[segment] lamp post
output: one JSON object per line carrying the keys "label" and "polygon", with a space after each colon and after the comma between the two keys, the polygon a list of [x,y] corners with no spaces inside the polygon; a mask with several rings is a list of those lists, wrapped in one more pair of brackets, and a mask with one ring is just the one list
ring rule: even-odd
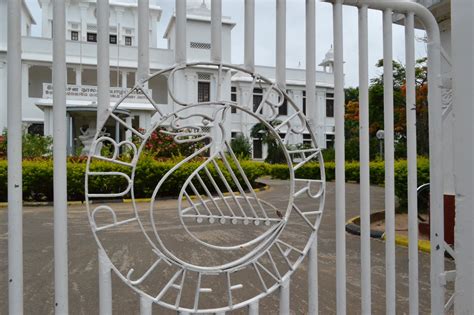
{"label": "lamp post", "polygon": [[379,153],[381,158],[383,159],[384,157],[383,149],[384,137],[384,130],[379,130],[376,132],[376,136],[379,141]]}

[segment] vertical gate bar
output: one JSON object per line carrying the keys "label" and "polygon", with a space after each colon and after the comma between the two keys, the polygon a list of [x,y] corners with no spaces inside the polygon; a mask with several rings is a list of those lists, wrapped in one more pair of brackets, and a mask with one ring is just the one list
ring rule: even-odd
{"label": "vertical gate bar", "polygon": [[406,108],[407,130],[407,152],[408,174],[408,216],[409,244],[409,314],[418,314],[419,310],[418,305],[419,301],[418,292],[418,220],[417,197],[417,155],[416,132],[416,101],[415,78],[415,50],[414,43],[415,39],[414,32],[414,13],[408,12],[405,18],[405,37],[406,71]]}
{"label": "vertical gate bar", "polygon": [[346,248],[345,225],[345,208],[346,204],[345,197],[345,148],[344,125],[344,106],[345,108],[344,85],[343,52],[343,31],[342,0],[336,0],[333,6],[334,52],[334,76],[335,86],[334,90],[335,98],[335,128],[336,174],[336,287],[337,315],[346,314]]}
{"label": "vertical gate bar", "polygon": [[371,259],[370,236],[370,170],[369,117],[369,100],[368,85],[369,81],[368,70],[368,5],[362,5],[359,9],[359,73],[359,102],[360,120],[359,124],[360,152],[360,197],[361,253],[361,308],[362,314],[371,314]]}
{"label": "vertical gate bar", "polygon": [[222,0],[212,0],[211,3],[211,60],[217,63],[221,63],[222,59]]}
{"label": "vertical gate bar", "polygon": [[[316,42],[315,7],[315,0],[306,0],[305,12],[306,14],[305,24],[306,28],[306,94],[307,102],[307,111],[309,119],[309,125],[312,127],[317,127],[314,129],[318,133],[317,138],[320,139],[320,132],[318,115],[320,110],[316,108],[315,95],[316,95],[315,80],[316,63],[315,48]],[[308,269],[308,315],[314,315],[318,314],[319,305],[318,288],[318,239],[316,235],[314,239],[309,252]]]}
{"label": "vertical gate bar", "polygon": [[259,313],[259,302],[258,300],[254,302],[252,302],[249,306],[249,315],[258,315]]}
{"label": "vertical gate bar", "polygon": [[138,3],[138,61],[138,81],[141,82],[148,78],[149,72],[149,0],[139,0]]}
{"label": "vertical gate bar", "polygon": [[140,315],[151,315],[152,313],[152,308],[153,302],[149,298],[142,296],[140,296]]}
{"label": "vertical gate bar", "polygon": [[390,315],[395,314],[396,300],[395,255],[395,204],[394,173],[394,119],[393,108],[394,104],[393,97],[393,66],[392,62],[393,58],[392,45],[392,9],[386,9],[383,13],[383,39],[384,93],[384,146],[385,168],[385,234],[386,242],[385,246],[386,250],[386,314]]}
{"label": "vertical gate bar", "polygon": [[456,272],[455,289],[457,293],[454,298],[454,314],[474,314],[474,300],[471,295],[474,290],[474,274],[473,270],[474,252],[473,240],[474,236],[474,212],[472,208],[474,201],[474,170],[471,165],[474,158],[473,142],[472,136],[465,136],[474,134],[474,127],[472,123],[474,116],[474,109],[472,105],[474,97],[474,90],[471,85],[474,80],[474,45],[466,45],[466,39],[474,39],[474,22],[472,18],[474,14],[474,3],[469,0],[460,0],[452,2],[452,39],[453,85],[457,88],[453,90],[454,105],[453,110],[456,121],[454,128],[454,136],[455,142],[454,147],[456,206],[455,242],[456,258]]}
{"label": "vertical gate bar", "polygon": [[286,85],[286,0],[276,0],[276,83],[280,89],[285,89]]}
{"label": "vertical gate bar", "polygon": [[97,102],[98,105],[97,110],[97,131],[99,131],[103,126],[107,112],[110,106],[110,90],[109,92],[110,84],[109,38],[109,5],[108,0],[98,0],[97,3],[97,87],[98,91]]}
{"label": "vertical gate bar", "polygon": [[[280,89],[285,89],[286,85],[286,0],[276,0],[276,83]],[[289,279],[280,284],[280,311],[279,309],[280,314],[289,314],[289,298],[290,290]]]}
{"label": "vertical gate bar", "polygon": [[279,308],[279,314],[282,315],[286,315],[290,314],[290,278],[288,277],[287,279],[283,280],[280,286]]}
{"label": "vertical gate bar", "polygon": [[[276,84],[281,89],[285,89],[286,85],[286,0],[276,0]],[[289,283],[290,279],[282,282],[280,286],[279,298],[280,302],[280,314],[289,314],[289,301],[290,287]]]}
{"label": "vertical gate bar", "polygon": [[108,259],[106,254],[103,249],[99,248],[98,251],[98,256],[99,278],[99,315],[112,315],[112,287],[111,272],[110,263]]}
{"label": "vertical gate bar", "polygon": [[443,197],[444,193],[443,176],[443,157],[442,130],[441,77],[441,54],[440,49],[441,45],[439,28],[434,17],[429,14],[429,21],[425,22],[428,38],[428,90],[429,116],[429,141],[430,163],[430,214],[431,226],[430,231],[431,253],[431,313],[435,315],[440,314],[444,314],[445,292],[445,284],[442,283],[441,276],[445,271],[444,260],[444,210]]}
{"label": "vertical gate bar", "polygon": [[[310,127],[316,127],[314,130],[318,133],[321,131],[318,127],[318,123],[319,119],[317,119],[319,111],[316,107],[316,80],[315,76],[316,70],[315,41],[316,43],[315,14],[315,0],[306,0],[305,12],[306,14],[305,24],[306,30],[306,50],[305,54],[306,64],[306,91],[307,111]],[[318,134],[316,138],[320,138]],[[317,144],[321,146],[321,143]]]}
{"label": "vertical gate bar", "polygon": [[7,60],[7,114],[8,136],[8,220],[8,253],[9,301],[9,314],[23,314],[23,242],[22,175],[22,87],[21,64],[21,1],[9,0],[8,5]]}
{"label": "vertical gate bar", "polygon": [[255,30],[255,0],[245,0],[245,5],[244,40],[244,61],[246,69],[253,72],[255,64],[254,60],[255,52],[254,48]]}
{"label": "vertical gate bar", "polygon": [[68,314],[68,259],[67,236],[67,177],[66,154],[67,137],[66,126],[66,84],[65,31],[66,27],[65,20],[65,2],[56,0],[53,5],[53,75],[52,79],[53,87],[53,148],[54,170],[53,172],[54,182],[53,188],[54,192],[54,266],[55,314]]}
{"label": "vertical gate bar", "polygon": [[314,315],[318,314],[319,305],[318,288],[318,240],[316,236],[315,238],[309,252],[308,283],[308,315]]}
{"label": "vertical gate bar", "polygon": [[176,32],[175,55],[175,61],[177,64],[186,63],[186,0],[175,0],[176,20]]}

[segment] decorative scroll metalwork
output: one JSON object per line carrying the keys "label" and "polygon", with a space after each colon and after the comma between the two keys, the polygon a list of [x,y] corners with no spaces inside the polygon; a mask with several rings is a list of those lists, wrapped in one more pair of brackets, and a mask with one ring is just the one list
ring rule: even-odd
{"label": "decorative scroll metalwork", "polygon": [[[151,98],[147,98],[156,111],[152,127],[145,132],[135,129],[113,113],[127,97],[121,99],[110,112],[108,119],[115,120],[133,134],[135,140],[116,143],[114,139],[97,135],[88,158],[85,188],[90,223],[99,247],[107,253],[115,273],[143,298],[173,310],[197,313],[222,312],[243,307],[271,293],[292,274],[305,257],[318,230],[324,206],[325,190],[325,176],[321,152],[316,143],[314,134],[304,115],[287,94],[266,78],[235,66],[210,63],[195,63],[171,67],[152,75],[147,81],[159,75],[168,75],[168,94],[175,104],[173,112],[165,113]],[[247,174],[230,145],[229,124],[232,109],[248,117],[249,121],[263,124],[274,138],[285,158],[288,168],[287,194],[280,200],[269,200],[253,188]],[[145,145],[153,132],[157,130],[172,137],[175,144],[192,143],[203,143],[194,153],[184,158],[161,177],[150,196],[148,208],[144,210],[135,200],[134,183],[144,175],[137,172]],[[217,90],[210,102],[192,103],[180,99],[174,88],[179,85],[180,72],[202,68],[215,73]],[[251,92],[255,86],[267,88],[259,105],[254,107],[251,96],[240,103],[224,100],[223,77],[231,72],[238,71],[248,76],[251,81]],[[125,230],[141,237],[136,237],[141,247],[149,245],[150,253],[140,253],[135,260],[123,257],[123,252],[115,233]],[[163,201],[163,188],[176,172],[197,161],[198,165],[180,187],[176,187],[177,198]],[[120,191],[102,192],[93,181],[105,176],[117,176],[126,182]],[[317,178],[301,178],[297,170],[311,161],[318,161],[320,171]],[[131,196],[130,209],[120,211],[104,201],[111,198]],[[288,139],[294,137],[302,138],[303,133],[311,135],[312,145],[303,148],[289,146]],[[119,165],[122,171],[98,170],[95,164],[99,162]],[[278,108],[287,102],[290,114],[282,118],[278,117]],[[145,82],[141,82],[130,91],[145,93],[142,87]],[[130,237],[123,246],[133,246],[135,237]],[[111,152],[102,153],[105,143],[110,143]],[[104,241],[109,236],[114,242]]]}

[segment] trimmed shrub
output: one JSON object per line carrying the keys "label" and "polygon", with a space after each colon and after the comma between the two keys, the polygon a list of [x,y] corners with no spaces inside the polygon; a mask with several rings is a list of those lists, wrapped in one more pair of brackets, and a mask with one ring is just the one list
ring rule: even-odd
{"label": "trimmed shrub", "polygon": [[[24,160],[23,165],[23,196],[25,201],[48,201],[53,200],[53,160]],[[158,182],[176,164],[178,160],[158,161],[148,156],[143,156],[137,165],[134,187],[135,197],[139,198],[151,196]],[[255,185],[258,178],[264,176],[270,176],[276,179],[289,179],[288,167],[284,164],[271,164],[247,160],[242,160],[240,164],[251,184]],[[68,200],[84,200],[84,184],[86,163],[82,160],[70,160],[67,165],[68,179]],[[160,196],[168,196],[177,195],[184,182],[195,169],[200,165],[202,161],[187,162],[172,173],[160,189]],[[89,181],[90,192],[101,193],[119,192],[125,190],[127,184],[124,180],[115,176],[92,176]],[[401,209],[406,205],[407,195],[407,162],[403,160],[395,161],[395,192],[400,201]],[[130,168],[103,161],[95,161],[91,165],[91,171],[104,172],[117,171],[130,174]],[[384,162],[370,162],[370,176],[372,185],[384,185]],[[296,175],[300,178],[320,178],[320,170],[318,162],[309,162],[303,167],[297,170]],[[0,201],[5,202],[7,198],[7,160],[0,160]],[[429,160],[425,158],[418,158],[418,185],[429,182]],[[346,162],[346,180],[350,182],[359,182],[359,162]],[[331,181],[335,179],[335,162],[325,162],[326,181]],[[231,166],[238,178],[240,183],[244,183],[236,166],[231,162]],[[225,167],[221,167],[228,182],[232,183],[231,177]],[[209,165],[210,174],[217,175],[215,168]],[[208,187],[213,187],[206,177],[202,176]],[[224,187],[223,183],[216,179],[218,186]]]}
{"label": "trimmed shrub", "polygon": [[252,152],[252,145],[249,139],[240,133],[238,136],[231,140],[231,141],[230,145],[234,153],[239,159],[243,159],[247,160],[251,158]]}

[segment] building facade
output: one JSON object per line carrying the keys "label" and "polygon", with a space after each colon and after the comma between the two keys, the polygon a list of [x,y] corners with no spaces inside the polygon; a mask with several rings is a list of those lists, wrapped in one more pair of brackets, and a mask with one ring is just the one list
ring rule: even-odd
{"label": "building facade", "polygon": [[[97,38],[96,1],[66,1],[66,33],[68,152],[77,155],[86,142],[95,132],[97,101]],[[36,24],[27,4],[23,1],[22,28],[22,112],[25,128],[28,132],[52,135],[52,0],[39,0],[42,16],[41,37],[31,37],[31,26]],[[110,1],[110,60],[111,106],[135,85],[137,69],[137,2]],[[332,145],[334,138],[334,82],[332,68],[333,56],[330,50],[321,64],[323,71],[315,71],[316,81],[316,103],[312,118],[320,127],[317,132],[318,144],[324,148]],[[187,14],[187,62],[209,62],[211,58],[210,10],[204,1],[202,4],[189,6]],[[162,9],[150,0],[149,32],[150,36],[149,65],[151,74],[174,65],[175,31],[175,15],[170,17],[163,37],[167,40],[168,48],[157,48],[158,25],[161,21]],[[185,75],[180,76],[179,93],[191,102],[200,102],[215,99],[217,84],[217,71],[204,67],[187,68]],[[221,87],[226,91],[221,97],[240,103],[251,98],[256,103],[270,87],[264,85],[253,89],[247,77],[236,70],[225,75]],[[147,129],[153,122],[154,107],[145,101],[143,94],[130,94],[120,107],[124,120],[136,128]],[[7,19],[6,0],[0,0],[0,130],[6,129],[6,89]],[[286,69],[287,92],[298,107],[306,111],[305,69]],[[177,108],[168,94],[168,79],[166,73],[148,81],[148,92],[164,114]],[[250,138],[250,131],[257,121],[246,118],[242,113],[235,111],[226,125],[228,137],[235,137],[238,133]],[[222,63],[231,64],[231,35],[235,24],[230,17],[223,17],[222,48]],[[122,126],[116,125],[107,125],[104,131],[119,141],[129,137]],[[275,71],[274,67],[256,66],[255,72],[274,81]],[[255,159],[265,159],[266,149],[257,139],[253,139]],[[288,106],[281,109],[279,119],[283,120],[293,112]],[[301,139],[290,139],[290,144],[304,143],[305,134]]]}

